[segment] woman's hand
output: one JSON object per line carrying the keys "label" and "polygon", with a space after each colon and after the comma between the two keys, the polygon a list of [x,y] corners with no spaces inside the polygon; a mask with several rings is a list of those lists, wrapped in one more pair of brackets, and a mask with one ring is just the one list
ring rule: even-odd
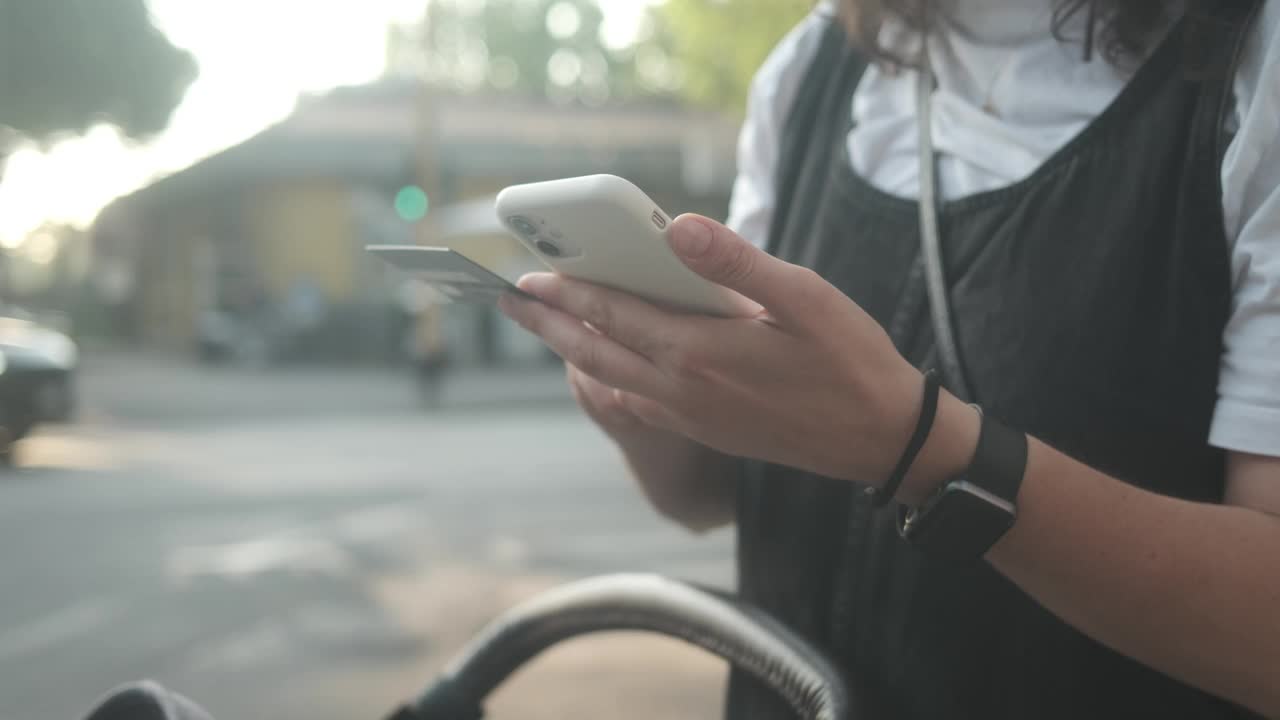
{"label": "woman's hand", "polygon": [[[743,295],[744,316],[726,319],[673,313],[627,294],[546,273],[525,276],[519,286],[542,300],[543,304],[507,296],[501,304],[505,313],[538,336],[594,384],[579,383],[578,392],[589,412],[617,423],[632,415],[649,425],[679,433],[725,453],[799,467],[826,476],[878,485],[884,482],[897,461],[917,420],[922,389],[921,374],[901,357],[882,328],[846,296],[810,270],[774,259],[716,222],[697,216],[682,216],[672,226],[671,243],[678,256],[694,271]],[[966,423],[951,406],[940,414],[939,421],[958,418],[965,429],[940,441],[931,436],[920,462],[945,474],[966,467],[965,442],[976,441],[976,416]]]}

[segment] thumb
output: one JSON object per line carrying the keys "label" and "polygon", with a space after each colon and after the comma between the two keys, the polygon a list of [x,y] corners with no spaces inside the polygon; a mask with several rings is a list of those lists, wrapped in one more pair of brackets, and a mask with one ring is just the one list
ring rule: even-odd
{"label": "thumb", "polygon": [[796,296],[809,296],[799,284],[804,282],[799,273],[800,268],[773,257],[720,223],[698,215],[686,214],[676,219],[671,226],[669,242],[676,255],[691,269],[708,280],[729,288],[760,304],[776,318],[782,320],[793,319],[797,313],[790,312]]}

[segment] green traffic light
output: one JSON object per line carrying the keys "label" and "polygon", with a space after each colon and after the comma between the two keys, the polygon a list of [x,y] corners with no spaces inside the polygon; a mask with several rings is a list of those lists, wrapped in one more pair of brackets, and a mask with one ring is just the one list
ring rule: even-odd
{"label": "green traffic light", "polygon": [[425,190],[415,185],[411,185],[401,188],[397,193],[394,200],[394,208],[398,216],[403,220],[409,222],[415,222],[421,220],[428,214],[429,206],[429,200]]}

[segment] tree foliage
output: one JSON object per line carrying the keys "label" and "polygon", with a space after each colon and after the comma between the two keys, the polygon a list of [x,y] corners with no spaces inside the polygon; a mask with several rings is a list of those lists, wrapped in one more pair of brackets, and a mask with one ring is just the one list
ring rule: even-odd
{"label": "tree foliage", "polygon": [[393,38],[391,65],[414,67],[434,85],[465,91],[493,90],[598,103],[614,98],[669,90],[670,78],[654,73],[653,52],[637,54],[634,48],[610,48],[601,40],[603,13],[593,0],[432,0],[422,26]]}
{"label": "tree foliage", "polygon": [[80,132],[96,122],[112,122],[130,136],[143,136],[163,130],[172,111],[196,73],[194,59],[186,52],[174,47],[152,23],[144,0],[0,0],[0,129],[7,127],[25,137],[42,140],[63,131]]}
{"label": "tree foliage", "polygon": [[692,101],[739,113],[743,111],[751,79],[772,48],[813,6],[813,0],[668,0],[658,8],[664,21],[665,31],[671,35],[674,58],[682,68],[683,82],[682,93]]}
{"label": "tree foliage", "polygon": [[[594,0],[433,0],[422,27],[393,33],[390,63],[393,70],[411,68],[434,84],[464,90],[493,90],[597,101],[648,96],[680,97],[702,104],[741,113],[753,73],[782,35],[812,8],[813,0],[668,0],[650,10],[635,45],[624,48],[607,48],[599,36],[603,15]],[[574,32],[566,36],[555,33],[555,14],[576,16]]]}

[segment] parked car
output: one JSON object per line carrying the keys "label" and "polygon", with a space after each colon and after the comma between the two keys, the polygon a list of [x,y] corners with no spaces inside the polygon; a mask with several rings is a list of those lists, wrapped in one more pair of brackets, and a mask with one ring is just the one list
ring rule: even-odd
{"label": "parked car", "polygon": [[14,443],[24,437],[36,424],[44,422],[65,422],[71,419],[75,408],[74,376],[78,363],[78,349],[73,340],[63,333],[25,318],[0,316],[0,461],[8,461]]}

